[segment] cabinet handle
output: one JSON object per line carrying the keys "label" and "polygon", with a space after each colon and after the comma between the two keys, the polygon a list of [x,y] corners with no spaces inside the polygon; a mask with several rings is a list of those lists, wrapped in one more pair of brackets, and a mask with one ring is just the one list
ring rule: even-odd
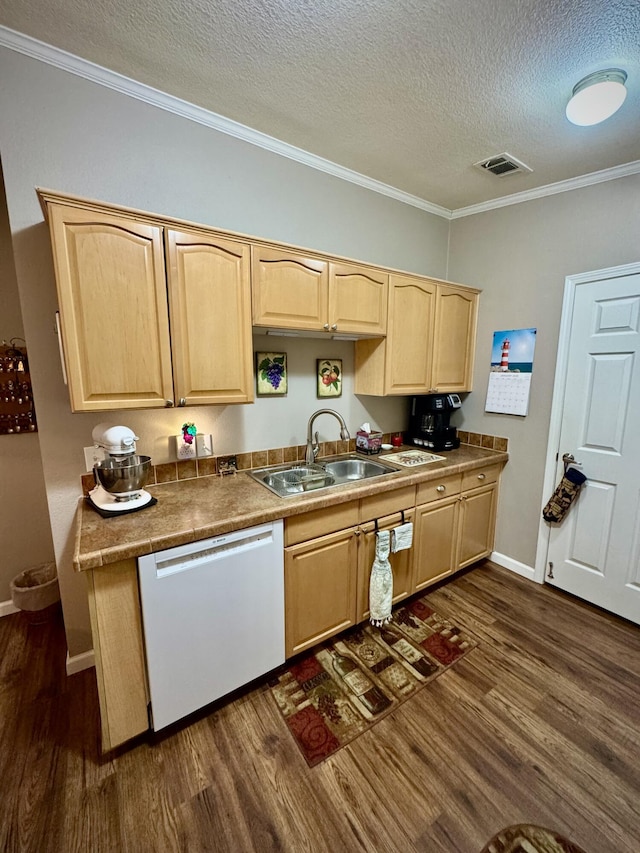
{"label": "cabinet handle", "polygon": [[330,328],[329,324],[327,323],[325,323],[323,327],[324,329],[328,331]]}
{"label": "cabinet handle", "polygon": [[481,473],[477,475],[477,478],[480,480],[482,480],[486,478],[486,474],[485,473]]}
{"label": "cabinet handle", "polygon": [[331,330],[336,331],[338,328],[337,324],[334,324],[331,326]]}
{"label": "cabinet handle", "polygon": [[436,491],[440,493],[446,491],[446,487],[444,485],[440,485],[436,487]]}
{"label": "cabinet handle", "polygon": [[165,407],[168,408],[172,408],[174,405],[173,401],[168,399],[166,400],[165,401]]}

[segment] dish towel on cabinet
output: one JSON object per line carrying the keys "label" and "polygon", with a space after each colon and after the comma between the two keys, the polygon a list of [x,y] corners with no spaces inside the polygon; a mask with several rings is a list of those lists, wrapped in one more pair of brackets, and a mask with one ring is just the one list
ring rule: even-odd
{"label": "dish towel on cabinet", "polygon": [[413,530],[413,522],[406,522],[392,529],[392,541],[391,552],[396,553],[399,551],[411,548],[412,544]]}
{"label": "dish towel on cabinet", "polygon": [[391,621],[391,615],[393,591],[393,578],[391,566],[389,560],[391,531],[377,531],[376,536],[376,551],[370,577],[369,595],[370,617],[371,624],[381,626]]}

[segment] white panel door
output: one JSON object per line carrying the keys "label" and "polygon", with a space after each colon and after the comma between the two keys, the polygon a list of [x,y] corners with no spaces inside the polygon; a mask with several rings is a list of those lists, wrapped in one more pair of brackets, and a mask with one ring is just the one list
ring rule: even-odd
{"label": "white panel door", "polygon": [[550,527],[547,582],[640,624],[640,274],[630,275],[576,285],[567,366],[565,397],[560,434],[557,480],[563,475],[562,454],[572,453],[588,480],[562,522]]}

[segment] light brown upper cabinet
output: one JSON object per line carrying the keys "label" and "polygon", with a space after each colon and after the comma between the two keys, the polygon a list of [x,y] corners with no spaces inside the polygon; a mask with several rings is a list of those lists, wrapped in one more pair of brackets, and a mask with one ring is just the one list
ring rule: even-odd
{"label": "light brown upper cabinet", "polygon": [[462,286],[438,283],[437,292],[434,337],[432,376],[431,383],[433,391],[442,393],[471,391],[472,386],[477,317],[478,292]]}
{"label": "light brown upper cabinet", "polygon": [[72,411],[94,411],[253,401],[249,246],[207,232],[175,230],[145,215],[40,191],[50,227],[59,304],[62,341]]}
{"label": "light brown upper cabinet", "polygon": [[250,245],[226,239],[204,232],[167,230],[166,236],[175,398],[186,401],[186,405],[252,402],[253,394],[250,265]]}
{"label": "light brown upper cabinet", "polygon": [[470,391],[472,382],[478,291],[421,277],[392,274],[389,278],[388,317],[388,334],[384,340],[358,340],[355,345],[355,393],[373,395],[406,395]]}
{"label": "light brown upper cabinet", "polygon": [[336,263],[311,255],[260,246],[252,246],[252,278],[253,324],[258,327],[277,328],[311,332],[323,332],[352,335],[386,335],[388,276],[386,272],[364,266],[346,263]]}

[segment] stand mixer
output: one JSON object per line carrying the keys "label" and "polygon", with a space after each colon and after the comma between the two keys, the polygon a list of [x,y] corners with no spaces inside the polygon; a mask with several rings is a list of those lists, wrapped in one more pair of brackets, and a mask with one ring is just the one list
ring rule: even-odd
{"label": "stand mixer", "polygon": [[93,471],[96,485],[89,493],[88,500],[101,515],[115,515],[144,508],[155,500],[150,493],[144,490],[151,468],[151,457],[137,455],[135,442],[139,440],[132,430],[124,426],[109,426],[105,424],[99,424],[92,430],[92,438],[96,446],[102,448],[106,455],[102,461],[94,464]]}

